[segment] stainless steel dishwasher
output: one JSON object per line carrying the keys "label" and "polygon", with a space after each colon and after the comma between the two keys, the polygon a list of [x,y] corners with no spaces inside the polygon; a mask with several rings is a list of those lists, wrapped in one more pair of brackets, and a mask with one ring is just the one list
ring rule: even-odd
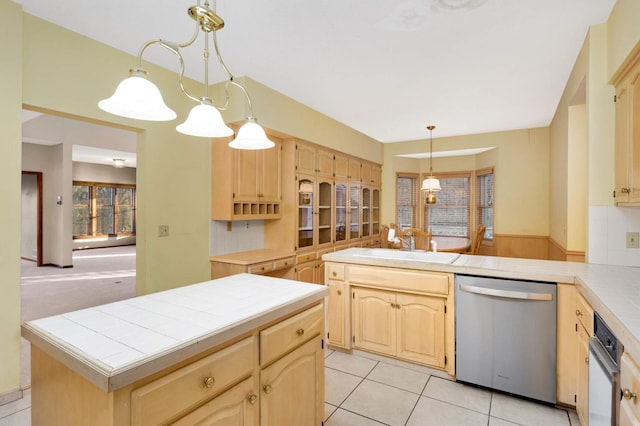
{"label": "stainless steel dishwasher", "polygon": [[457,380],[553,404],[556,404],[556,323],[557,285],[553,283],[514,280],[463,275],[456,275],[455,284],[456,332],[456,374]]}

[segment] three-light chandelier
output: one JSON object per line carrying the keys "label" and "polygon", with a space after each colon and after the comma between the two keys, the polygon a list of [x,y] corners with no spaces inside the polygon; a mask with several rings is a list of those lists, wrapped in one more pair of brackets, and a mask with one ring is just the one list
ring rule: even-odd
{"label": "three-light chandelier", "polygon": [[[157,86],[148,79],[148,71],[141,67],[142,57],[145,50],[152,45],[159,45],[176,55],[180,63],[179,84],[183,94],[199,104],[192,108],[185,122],[177,126],[176,130],[184,134],[201,137],[213,138],[233,136],[234,131],[224,123],[220,111],[226,110],[230,102],[230,87],[235,86],[241,90],[248,104],[249,112],[246,123],[241,126],[235,138],[228,144],[234,149],[264,149],[273,147],[274,143],[267,138],[263,128],[259,125],[253,114],[253,106],[247,90],[235,80],[233,75],[223,61],[217,42],[216,32],[224,27],[224,20],[215,13],[215,0],[212,8],[207,0],[202,7],[198,0],[197,5],[188,8],[188,15],[196,21],[195,31],[191,39],[183,43],[177,43],[161,39],[150,40],[143,44],[138,53],[136,67],[130,70],[130,76],[121,82],[112,96],[99,102],[98,106],[105,111],[116,115],[135,119],[153,121],[171,121],[178,115],[166,105]],[[198,38],[202,31],[204,38],[204,95],[199,97],[188,92],[183,83],[185,64],[180,49],[191,46]],[[208,79],[210,34],[219,64],[224,70],[227,76],[225,87],[226,101],[221,105],[216,105],[209,95],[209,84]]]}

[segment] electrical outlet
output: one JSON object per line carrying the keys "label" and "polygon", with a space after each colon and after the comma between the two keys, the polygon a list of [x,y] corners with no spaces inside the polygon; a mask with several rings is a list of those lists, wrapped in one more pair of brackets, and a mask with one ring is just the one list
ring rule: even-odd
{"label": "electrical outlet", "polygon": [[169,225],[159,225],[158,230],[158,236],[161,237],[168,237],[169,235]]}
{"label": "electrical outlet", "polygon": [[627,232],[626,235],[626,247],[629,248],[640,248],[640,233],[638,232]]}

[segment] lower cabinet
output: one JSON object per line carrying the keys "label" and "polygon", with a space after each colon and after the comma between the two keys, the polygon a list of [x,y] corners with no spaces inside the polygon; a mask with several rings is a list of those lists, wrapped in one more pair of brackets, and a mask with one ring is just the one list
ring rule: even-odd
{"label": "lower cabinet", "polygon": [[578,329],[578,339],[579,343],[577,364],[578,368],[577,382],[576,411],[582,425],[588,424],[588,380],[589,370],[588,366],[589,354],[589,336],[583,327],[579,326]]}
{"label": "lower cabinet", "polygon": [[346,345],[347,330],[346,315],[348,308],[346,304],[349,300],[345,288],[345,282],[329,279],[328,278],[327,285],[329,288],[329,295],[327,299],[327,324],[328,340],[329,344],[342,347]]}
{"label": "lower cabinet", "polygon": [[400,293],[356,287],[352,287],[353,311],[354,347],[421,363],[440,368],[445,368],[445,298]]}
{"label": "lower cabinet", "polygon": [[633,359],[631,355],[623,352],[622,356],[620,370],[620,381],[622,397],[620,404],[620,417],[619,422],[620,426],[640,426],[640,365]]}
{"label": "lower cabinet", "polygon": [[322,348],[322,336],[318,335],[297,349],[291,352],[261,371],[260,376],[261,397],[260,395],[261,425],[321,425],[324,411],[324,352]]}

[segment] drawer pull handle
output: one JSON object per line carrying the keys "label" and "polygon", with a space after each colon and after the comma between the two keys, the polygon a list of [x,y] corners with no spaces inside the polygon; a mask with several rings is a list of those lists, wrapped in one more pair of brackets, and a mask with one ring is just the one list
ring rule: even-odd
{"label": "drawer pull handle", "polygon": [[299,336],[302,336],[304,333],[304,329],[301,328],[296,330],[296,334]]}
{"label": "drawer pull handle", "polygon": [[257,400],[257,396],[255,394],[251,394],[248,396],[248,400],[251,405],[255,404]]}
{"label": "drawer pull handle", "polygon": [[623,395],[626,400],[631,400],[631,399],[635,400],[637,398],[637,394],[635,392],[631,392],[628,388],[625,388],[623,391]]}
{"label": "drawer pull handle", "polygon": [[269,385],[265,385],[264,387],[263,385],[263,389],[266,394],[267,394],[271,393],[272,389],[273,388]]}
{"label": "drawer pull handle", "polygon": [[203,381],[204,386],[207,388],[212,388],[215,382],[215,380],[213,377],[209,376],[210,377],[206,377]]}

